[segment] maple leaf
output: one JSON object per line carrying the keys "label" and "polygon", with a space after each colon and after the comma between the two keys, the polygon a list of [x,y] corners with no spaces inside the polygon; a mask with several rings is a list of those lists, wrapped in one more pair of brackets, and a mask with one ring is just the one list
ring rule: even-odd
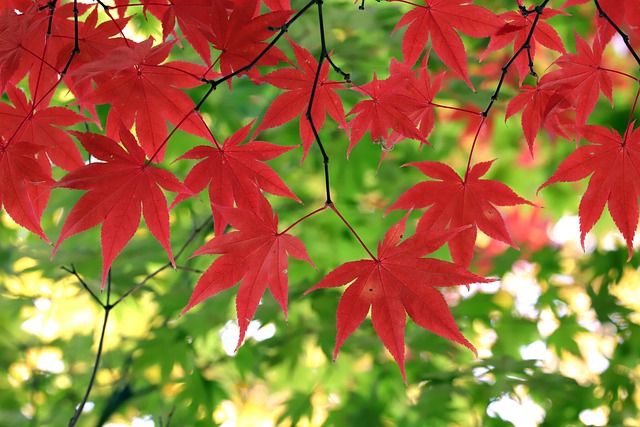
{"label": "maple leaf", "polygon": [[427,143],[426,137],[419,131],[409,114],[414,111],[420,104],[410,96],[406,88],[407,81],[413,72],[401,67],[395,67],[392,60],[391,73],[389,78],[379,81],[375,72],[372,81],[362,86],[354,86],[353,89],[372,99],[360,100],[346,115],[356,115],[348,122],[348,126],[351,130],[349,138],[350,142],[347,155],[362,138],[366,132],[370,132],[371,141],[380,144],[384,147],[392,146],[400,137],[395,134],[389,145],[390,135],[390,129],[402,137],[414,139],[423,143]]}
{"label": "maple leaf", "polygon": [[[492,36],[487,48],[480,57],[481,61],[491,52],[497,51],[502,49],[513,42],[514,44],[514,52],[521,48],[524,44],[529,34],[536,15],[536,12],[524,12],[521,10],[517,12],[515,11],[506,12],[498,16],[506,23]],[[564,54],[566,51],[563,43],[560,37],[553,27],[544,21],[560,14],[567,15],[566,13],[547,7],[545,7],[542,12],[536,26],[529,44],[530,48],[530,55],[532,62],[535,58],[536,50],[536,45],[539,43],[548,48]],[[521,83],[530,72],[528,55],[524,51],[515,59],[515,66],[519,73]]]}
{"label": "maple leaf", "polygon": [[406,104],[407,113],[425,139],[429,136],[435,125],[435,118],[433,100],[440,89],[446,73],[440,73],[432,80],[427,67],[430,50],[426,52],[421,67],[414,72],[404,63],[398,62],[392,59],[391,66],[391,73],[406,76],[405,83],[406,94],[412,98],[412,102]]}
{"label": "maple leaf", "polygon": [[[93,93],[94,89],[92,81],[81,75],[75,76],[71,73],[84,65],[89,64],[104,57],[113,49],[126,46],[127,39],[117,36],[122,34],[122,30],[130,20],[130,17],[109,20],[98,24],[98,7],[95,7],[88,15],[85,21],[78,21],[78,46],[81,53],[74,56],[63,79],[76,99],[74,103],[87,110],[93,117],[98,117],[94,101],[87,96]],[[75,47],[75,26],[70,26],[68,19],[64,26],[55,24],[50,44],[59,52],[55,61],[58,70],[63,70],[69,60],[69,55]],[[53,22],[58,23],[58,19]]]}
{"label": "maple leaf", "polygon": [[45,0],[40,0],[35,2],[32,0],[4,0],[0,5],[0,11],[5,10],[9,10],[13,12],[17,12],[24,13],[26,10],[35,5],[39,7],[42,5],[36,3],[45,3]]}
{"label": "maple leaf", "polygon": [[522,110],[521,123],[524,135],[531,155],[533,156],[533,147],[538,131],[543,126],[552,133],[568,138],[568,136],[563,132],[558,114],[566,110],[571,107],[568,94],[564,87],[546,84],[549,79],[550,74],[546,74],[539,81],[537,86],[525,85],[521,86],[521,92],[510,100],[506,108],[505,121],[518,112]]}
{"label": "maple leaf", "polygon": [[145,0],[145,8],[161,21],[163,30],[163,40],[166,40],[174,30],[176,20],[182,33],[187,40],[206,64],[211,64],[211,52],[209,43],[206,37],[211,31],[210,27],[211,25],[212,7],[217,3],[221,3],[225,8],[232,8],[234,3],[230,0],[173,0],[168,4],[159,4]]}
{"label": "maple leaf", "polygon": [[[154,160],[162,161],[166,147],[165,143],[168,135],[166,121],[189,133],[208,139],[210,135],[204,124],[193,112],[195,105],[189,96],[180,89],[194,87],[202,83],[199,79],[205,72],[204,67],[181,61],[173,61],[161,64],[167,58],[174,43],[169,42],[153,46],[153,37],[143,42],[113,49],[105,57],[84,65],[69,75],[76,79],[85,79],[91,77],[98,83],[94,93],[86,96],[84,101],[102,104],[110,104],[113,108],[110,112],[107,122],[107,134],[118,135],[121,122],[130,130],[135,124],[140,143],[148,157],[155,156]],[[118,114],[113,115],[113,110]]]}
{"label": "maple leaf", "polygon": [[[131,17],[114,19],[99,23],[98,7],[94,7],[85,20],[78,22],[78,44],[81,54],[74,57],[70,70],[76,69],[83,65],[99,59],[108,54],[110,50],[120,47],[126,46],[125,40],[118,36],[131,19]],[[61,21],[55,20],[57,24],[51,32],[56,35],[52,37],[52,42],[56,44],[56,49],[59,53],[56,63],[61,71],[68,60],[75,43],[75,27],[63,21],[65,25],[59,25]]]}
{"label": "maple leaf", "polygon": [[[262,197],[261,190],[279,196],[288,197],[300,202],[275,171],[262,162],[272,159],[297,147],[284,147],[262,141],[252,140],[245,144],[239,144],[247,138],[253,121],[228,137],[221,146],[198,146],[192,149],[177,159],[204,159],[193,167],[185,179],[185,185],[195,194],[200,193],[207,185],[214,221],[214,229],[216,234],[222,234],[228,222],[218,207],[233,207],[235,203],[238,207],[251,210],[258,209]],[[186,196],[178,196],[174,204],[186,198]]]}
{"label": "maple leaf", "polygon": [[422,257],[438,249],[461,229],[442,230],[418,233],[400,243],[406,226],[407,215],[389,229],[378,246],[377,258],[347,262],[327,274],[325,278],[305,292],[305,294],[317,289],[337,287],[350,284],[341,297],[337,310],[337,335],[334,353],[334,361],[344,341],[358,328],[371,309],[372,325],[385,346],[393,356],[406,384],[406,375],[404,366],[405,350],[404,332],[406,323],[406,312],[412,320],[422,327],[447,339],[466,346],[477,355],[475,348],[460,332],[443,296],[435,287],[447,287],[491,281],[471,273],[462,267],[445,261]]}
{"label": "maple leaf", "polygon": [[[618,23],[619,27],[625,20],[631,24],[637,17],[638,12],[640,12],[638,3],[634,0],[598,0],[602,9],[612,21]],[[598,36],[603,44],[607,44],[617,32],[615,28],[602,16],[598,12],[595,14],[598,30]],[[632,29],[637,25],[629,25]]]}
{"label": "maple leaf", "polygon": [[102,285],[104,286],[108,271],[114,260],[131,239],[138,228],[141,218],[141,211],[150,232],[166,251],[172,264],[174,264],[170,243],[170,228],[167,201],[160,187],[172,192],[191,194],[189,190],[170,172],[151,165],[146,161],[145,154],[134,137],[126,128],[122,127],[120,133],[123,148],[116,141],[100,135],[91,133],[71,132],[88,152],[100,162],[88,164],[64,176],[54,187],[88,190],[73,207],[65,221],[59,238],[53,250],[53,256],[62,242],[71,236],[102,223],[101,234],[102,258]]}
{"label": "maple leaf", "polygon": [[403,166],[417,167],[423,174],[440,181],[425,181],[417,184],[407,190],[388,208],[387,213],[392,210],[430,207],[419,220],[418,232],[434,231],[447,228],[455,228],[472,224],[477,226],[465,229],[451,238],[449,245],[452,258],[457,264],[468,267],[471,263],[477,232],[476,227],[490,237],[506,243],[515,248],[504,221],[496,206],[512,206],[520,204],[534,205],[520,197],[507,186],[499,181],[479,178],[487,173],[494,160],[475,164],[463,180],[450,166],[439,162],[429,161],[409,163]]}
{"label": "maple leaf", "polygon": [[582,128],[596,105],[600,92],[605,95],[613,106],[612,90],[613,86],[611,79],[607,71],[601,68],[603,48],[598,37],[594,38],[592,50],[585,40],[575,32],[576,54],[564,54],[554,62],[563,69],[546,74],[545,84],[556,90],[560,86],[562,91],[569,91],[572,96],[576,111],[576,128]]}
{"label": "maple leaf", "polygon": [[[252,62],[269,45],[264,41],[275,34],[273,28],[278,28],[285,24],[292,12],[291,10],[280,10],[255,16],[255,12],[259,9],[259,0],[238,0],[232,3],[233,7],[229,13],[223,2],[213,2],[211,17],[211,31],[207,36],[213,47],[221,52],[219,57],[220,71],[223,75],[228,75]],[[272,46],[260,59],[256,65],[274,66],[281,62],[288,62],[287,57],[278,49]],[[253,68],[246,72],[253,77],[259,77],[257,69]]]}
{"label": "maple leaf", "polygon": [[218,235],[194,252],[194,256],[206,254],[221,254],[201,276],[182,314],[206,299],[240,283],[236,300],[236,308],[240,334],[236,350],[241,346],[248,326],[255,313],[261,298],[267,287],[287,318],[288,286],[288,256],[307,262],[313,265],[301,240],[285,232],[278,232],[278,219],[266,198],[261,197],[258,204],[258,209],[254,211],[236,208],[218,207],[234,228],[239,231]]}
{"label": "maple leaf", "polygon": [[263,2],[271,11],[284,10],[291,10],[290,0],[263,0]]}
{"label": "maple leaf", "polygon": [[[50,21],[54,30],[68,32],[69,27],[73,31],[74,23],[72,19],[74,5],[70,3],[55,6],[55,13],[50,17],[50,2],[43,6],[38,6],[36,2],[31,2],[31,6],[22,11],[18,10],[5,10],[0,13],[0,90],[4,90],[6,84],[10,82],[16,85],[27,75],[31,97],[36,104],[40,102],[42,97],[49,97],[53,94],[51,89],[59,84],[61,68],[56,68],[61,57],[65,56],[65,64],[68,60],[72,50],[60,50],[66,43],[61,44],[47,34]],[[77,8],[81,15],[92,6],[78,3]]]}
{"label": "maple leaf", "polygon": [[9,84],[7,88],[7,95],[13,106],[5,103],[0,103],[0,137],[4,137],[9,142],[18,140],[25,141],[41,148],[54,163],[68,171],[73,170],[84,165],[83,159],[76,145],[68,134],[56,126],[70,126],[85,121],[84,117],[64,107],[40,107],[34,110],[32,102],[27,101],[25,94],[20,90]]}
{"label": "maple leaf", "polygon": [[13,79],[18,80],[22,79],[29,68],[37,69],[40,60],[27,53],[38,46],[38,42],[34,43],[34,39],[42,40],[46,30],[44,23],[47,16],[43,13],[38,13],[37,5],[33,4],[23,14],[16,11],[7,9],[1,11],[0,16],[0,92],[4,92],[6,84]]}
{"label": "maple leaf", "polygon": [[433,48],[440,59],[473,89],[467,70],[466,54],[463,42],[455,29],[471,37],[487,37],[492,35],[502,27],[504,23],[502,19],[489,10],[479,6],[470,4],[469,0],[423,0],[425,6],[417,5],[400,19],[393,32],[402,27],[408,25],[402,43],[403,61],[409,66],[413,66],[424,50],[430,35]]}
{"label": "maple leaf", "polygon": [[40,225],[40,220],[49,197],[49,186],[55,182],[51,176],[51,169],[49,161],[44,156],[36,157],[41,148],[31,143],[21,141],[5,142],[4,138],[0,138],[0,207],[4,206],[7,213],[15,222],[41,237],[48,243],[50,243]]}
{"label": "maple leaf", "polygon": [[638,224],[639,213],[638,206],[638,199],[640,192],[640,129],[633,129],[633,122],[626,129],[624,136],[605,127],[589,125],[584,127],[581,133],[585,139],[593,143],[579,147],[560,163],[556,171],[537,191],[553,183],[579,181],[591,175],[587,188],[580,202],[579,209],[581,243],[584,249],[584,240],[586,235],[600,218],[606,204],[613,220],[626,241],[630,260],[633,253],[633,240]]}
{"label": "maple leaf", "polygon": [[[299,69],[280,69],[264,76],[261,80],[277,87],[289,91],[280,95],[271,103],[262,122],[256,132],[281,125],[290,121],[300,114],[300,135],[304,148],[303,161],[315,138],[314,134],[308,120],[305,116],[317,73],[318,63],[309,51],[290,40]],[[329,62],[325,61],[322,65],[315,90],[314,101],[311,110],[311,117],[318,133],[324,124],[327,112],[343,129],[347,128],[343,105],[340,98],[334,90],[344,88],[342,83],[336,81],[328,80],[329,68]]]}

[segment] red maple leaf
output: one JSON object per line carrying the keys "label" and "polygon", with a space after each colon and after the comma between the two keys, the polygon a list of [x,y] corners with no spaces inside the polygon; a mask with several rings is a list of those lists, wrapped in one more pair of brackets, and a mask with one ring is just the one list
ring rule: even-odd
{"label": "red maple leaf", "polygon": [[[524,12],[521,10],[517,12],[515,11],[506,12],[500,15],[501,19],[506,22],[491,38],[490,42],[484,53],[480,56],[480,60],[484,59],[488,53],[501,50],[514,41],[514,52],[521,48],[526,40],[531,30],[531,26],[536,18],[536,13],[531,11]],[[535,58],[536,48],[537,42],[548,48],[561,53],[566,53],[564,45],[559,35],[553,27],[544,21],[560,14],[566,15],[566,13],[547,7],[545,7],[542,12],[536,26],[530,42],[530,55],[532,62]],[[515,65],[519,73],[521,83],[530,72],[528,55],[523,51],[515,61]],[[517,1],[521,6],[521,0]]]}
{"label": "red maple leaf", "polygon": [[211,64],[211,52],[209,43],[205,36],[210,33],[212,6],[215,4],[221,4],[228,9],[234,6],[232,0],[171,0],[170,4],[160,4],[156,1],[152,2],[145,0],[144,3],[146,9],[161,21],[163,30],[163,40],[166,40],[174,31],[176,20],[182,33],[186,39],[206,64]]}
{"label": "red maple leaf", "polygon": [[[405,164],[418,168],[423,174],[440,181],[426,181],[416,184],[401,195],[389,208],[387,212],[397,209],[407,209],[429,207],[419,221],[418,232],[430,232],[447,228],[455,228],[473,224],[491,238],[499,240],[516,248],[510,236],[503,219],[496,206],[512,206],[520,204],[533,204],[520,197],[507,186],[497,180],[480,179],[488,170],[494,161],[481,162],[472,167],[465,179],[461,178],[450,166],[439,162],[426,161]],[[471,264],[477,231],[475,226],[464,230],[452,237],[449,242],[449,246],[452,258],[457,264],[467,267]]]}
{"label": "red maple leaf", "polygon": [[273,11],[280,10],[291,10],[290,0],[263,0],[263,2],[269,9]]}
{"label": "red maple leaf", "polygon": [[[435,118],[433,100],[440,89],[446,73],[440,73],[432,80],[427,67],[429,55],[429,50],[423,59],[422,66],[413,72],[410,67],[404,63],[401,63],[392,59],[391,64],[391,74],[398,74],[404,76],[405,84],[405,91],[406,95],[412,98],[412,102],[407,103],[407,115],[413,122],[425,139],[429,136],[435,125]],[[396,135],[392,134],[390,143],[395,144],[397,138],[402,138],[401,134]]]}
{"label": "red maple leaf", "polygon": [[240,347],[244,339],[245,333],[263,295],[267,288],[281,307],[286,319],[288,296],[288,256],[307,262],[313,265],[301,240],[285,232],[278,232],[278,220],[266,198],[261,197],[257,210],[234,209],[220,206],[219,209],[237,231],[218,235],[194,252],[194,256],[206,254],[221,254],[203,274],[198,281],[183,314],[204,300],[241,282],[236,299],[236,308],[240,334],[236,349]]}
{"label": "red maple leaf", "polygon": [[[309,51],[290,40],[299,69],[288,68],[277,70],[265,76],[260,80],[289,91],[280,95],[272,102],[256,132],[258,133],[262,130],[282,125],[301,115],[300,122],[300,134],[304,149],[303,159],[305,158],[315,138],[313,131],[306,117],[307,108],[314,85],[318,64]],[[325,61],[322,66],[318,77],[311,114],[311,118],[318,132],[324,124],[327,112],[345,130],[347,127],[343,105],[340,98],[334,90],[344,88],[342,83],[335,81],[328,80],[329,68],[329,62]]]}
{"label": "red maple leaf", "polygon": [[170,244],[170,228],[167,201],[161,189],[178,193],[192,194],[173,174],[148,163],[144,152],[129,131],[122,126],[120,133],[123,148],[114,140],[97,134],[72,132],[88,152],[101,162],[88,164],[66,175],[54,186],[80,190],[88,190],[78,201],[69,213],[53,251],[54,255],[62,242],[71,236],[102,223],[101,240],[103,265],[102,280],[103,287],[109,270],[114,260],[131,239],[139,226],[142,211],[149,231],[166,251],[172,263],[174,262]]}
{"label": "red maple leaf", "polygon": [[[274,158],[297,147],[284,147],[262,141],[252,140],[245,144],[239,144],[247,138],[253,122],[251,122],[226,139],[221,146],[197,146],[177,159],[204,159],[193,167],[185,179],[185,185],[195,194],[200,193],[207,185],[214,221],[214,229],[216,234],[222,234],[228,223],[219,207],[232,208],[235,203],[238,207],[255,211],[259,206],[262,197],[261,190],[278,196],[289,197],[300,202],[275,171],[263,162]],[[174,204],[186,198],[186,196],[178,196]]]}
{"label": "red maple leaf", "polygon": [[38,155],[40,147],[24,141],[15,141],[8,143],[0,136],[0,208],[3,204],[7,213],[15,222],[41,237],[48,243],[50,243],[40,225],[40,220],[49,197],[49,186],[54,183],[51,174],[51,166],[46,156]]}
{"label": "red maple leaf", "polygon": [[84,117],[64,107],[39,107],[34,110],[32,102],[27,101],[25,94],[10,83],[7,87],[7,95],[13,106],[6,103],[0,103],[0,137],[4,137],[9,143],[13,141],[25,141],[37,146],[46,153],[53,163],[68,171],[73,170],[84,165],[83,159],[76,145],[68,134],[56,126],[70,126],[85,121]]}
{"label": "red maple leaf", "polygon": [[[407,88],[407,82],[411,79],[415,79],[414,73],[406,67],[397,66],[397,61],[392,61],[390,69],[391,73],[389,78],[379,81],[375,72],[372,81],[362,86],[354,86],[353,89],[371,98],[358,102],[346,115],[356,115],[347,123],[350,130],[350,142],[347,154],[349,154],[353,148],[362,138],[366,132],[370,132],[371,141],[379,144],[388,149],[402,137],[414,139],[423,143],[427,143],[426,137],[419,131],[410,115],[424,105],[413,98]],[[390,130],[394,131],[393,137],[390,136]]]}
{"label": "red maple leaf", "polygon": [[[109,51],[118,47],[126,46],[125,40],[119,36],[132,17],[114,19],[99,23],[98,5],[89,13],[84,21],[78,20],[78,45],[81,53],[75,56],[70,66],[70,70],[76,69],[83,65],[104,57]],[[73,25],[69,25],[68,18],[66,22],[54,21],[58,24],[52,29],[52,42],[59,54],[55,62],[60,70],[66,65],[75,43],[75,29]]]}
{"label": "red maple leaf", "polygon": [[[0,12],[0,90],[4,90],[5,85],[10,82],[16,85],[27,75],[31,97],[37,105],[44,98],[50,97],[53,93],[51,89],[58,85],[61,77],[62,67],[58,68],[60,61],[68,62],[72,49],[67,47],[67,43],[59,43],[60,40],[52,36],[53,32],[60,33],[73,34],[74,24],[73,15],[74,3],[69,3],[58,5],[48,3],[43,6],[38,6],[35,2],[31,2],[31,7],[21,10],[5,10]],[[77,3],[78,15],[84,14],[92,5]],[[50,16],[50,6],[54,6],[55,12]],[[47,35],[48,28],[51,21],[51,34]]]}
{"label": "red maple leaf", "polygon": [[388,230],[383,241],[378,243],[378,255],[372,259],[348,262],[333,270],[323,279],[304,294],[320,288],[338,287],[350,284],[341,297],[337,310],[337,335],[334,355],[335,359],[343,343],[358,327],[370,311],[373,326],[385,346],[393,356],[406,383],[404,363],[405,355],[404,333],[406,322],[406,313],[420,326],[449,340],[462,344],[477,354],[473,345],[465,339],[457,326],[444,298],[435,287],[446,287],[491,281],[473,274],[459,266],[445,261],[423,257],[439,248],[461,229],[457,229],[418,233],[400,243],[405,229],[407,215]]}
{"label": "red maple leaf", "polygon": [[[640,4],[635,0],[599,0],[600,7],[612,22],[617,23],[618,27],[624,28],[623,24],[626,20],[627,27],[627,35],[637,34],[638,28],[638,15],[640,11]],[[614,35],[618,33],[616,30],[606,18],[598,13],[595,13],[594,16],[598,31],[597,35],[603,45],[609,43]],[[569,0],[564,4],[562,8],[570,6],[589,2],[589,0]]]}
{"label": "red maple leaf", "polygon": [[6,84],[10,81],[21,80],[29,69],[37,70],[42,60],[36,56],[42,52],[42,42],[46,29],[47,13],[39,13],[37,5],[33,5],[21,13],[8,9],[2,10],[0,14],[0,93],[4,92]]}
{"label": "red maple leaf", "polygon": [[[292,12],[291,10],[280,10],[256,16],[256,12],[259,8],[259,0],[237,0],[231,3],[233,7],[228,11],[225,2],[215,1],[211,10],[211,31],[207,36],[213,47],[221,52],[219,57],[220,71],[223,75],[228,75],[252,62],[269,45],[264,41],[276,34],[273,28],[278,28],[285,24]],[[256,65],[274,66],[281,62],[288,62],[287,57],[278,49],[272,46],[259,60]],[[259,75],[256,68],[246,71],[250,76],[255,77]]]}
{"label": "red maple leaf", "polygon": [[46,0],[39,0],[35,2],[32,0],[4,0],[0,5],[0,11],[4,10],[6,9],[16,13],[18,12],[23,13],[28,9],[33,6],[39,7],[43,6],[46,2]]}
{"label": "red maple leaf", "polygon": [[[98,83],[94,93],[86,97],[83,101],[101,104],[110,104],[113,108],[110,112],[107,122],[107,134],[117,135],[122,122],[129,130],[135,124],[140,143],[148,157],[158,161],[162,161],[166,147],[165,143],[168,135],[166,121],[187,132],[209,139],[210,135],[203,122],[193,112],[195,105],[189,96],[181,89],[194,87],[203,84],[200,80],[205,71],[204,67],[181,61],[162,63],[168,56],[174,43],[164,43],[153,47],[153,39],[150,38],[143,42],[113,49],[103,58],[82,66],[69,75],[76,79],[92,77]],[[114,109],[118,114],[113,114]]]}
{"label": "red maple leaf", "polygon": [[408,24],[402,43],[403,61],[410,66],[414,65],[424,50],[430,35],[434,51],[443,62],[474,89],[468,75],[465,49],[462,41],[455,29],[471,37],[487,37],[492,35],[503,26],[504,21],[492,12],[482,7],[470,4],[469,0],[423,0],[425,6],[413,4],[415,8],[406,13],[400,20],[393,31]]}
{"label": "red maple leaf", "polygon": [[539,190],[553,183],[579,181],[591,175],[586,191],[581,200],[579,208],[581,244],[584,246],[585,235],[590,231],[601,216],[606,203],[613,220],[627,243],[630,260],[633,253],[633,240],[638,224],[639,215],[638,200],[640,196],[640,129],[634,129],[631,122],[623,136],[612,130],[599,126],[585,126],[581,133],[585,139],[593,143],[579,147],[562,161],[555,173],[541,186]]}
{"label": "red maple leaf", "polygon": [[559,114],[571,107],[569,100],[569,96],[565,87],[561,86],[560,87],[546,84],[549,79],[549,74],[545,74],[539,81],[537,86],[523,85],[520,93],[511,99],[506,108],[505,121],[522,109],[521,124],[526,141],[531,155],[533,156],[533,146],[539,129],[543,127],[554,134],[558,134],[568,139],[569,137],[564,133],[560,119]]}
{"label": "red maple leaf", "polygon": [[613,85],[608,72],[601,67],[603,48],[598,37],[594,38],[592,50],[585,40],[575,32],[576,54],[564,54],[554,62],[562,68],[545,75],[545,82],[550,88],[569,92],[576,110],[576,125],[578,129],[582,128],[595,107],[601,91],[608,99],[613,107],[612,93]]}

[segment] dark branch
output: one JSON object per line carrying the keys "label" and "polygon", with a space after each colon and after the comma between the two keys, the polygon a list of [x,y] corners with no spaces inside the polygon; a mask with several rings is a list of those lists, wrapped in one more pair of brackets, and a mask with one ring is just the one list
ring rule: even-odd
{"label": "dark branch", "polygon": [[498,98],[501,89],[507,74],[511,66],[522,52],[527,51],[530,73],[532,76],[536,76],[533,66],[533,60],[531,54],[531,43],[535,29],[544,10],[550,0],[544,0],[540,5],[529,10],[522,6],[518,6],[524,17],[535,12],[535,17],[526,39],[513,55],[501,69],[501,74],[497,85],[485,110],[481,112],[482,119],[475,134],[472,146],[470,150],[464,179],[466,180],[469,173],[473,154],[479,134],[491,109]]}
{"label": "dark branch", "polygon": [[497,100],[502,86],[509,69],[518,57],[523,51],[528,50],[529,65],[531,69],[531,74],[536,75],[533,69],[533,63],[530,52],[531,41],[535,30],[544,9],[549,1],[550,0],[546,0],[538,6],[529,11],[528,14],[535,13],[536,15],[526,39],[522,45],[502,68],[502,72],[498,83],[489,103],[481,115],[486,118],[488,114],[496,100]]}
{"label": "dark branch", "polygon": [[329,158],[323,145],[318,132],[311,113],[317,90],[321,70],[323,62],[328,56],[326,45],[322,7],[323,2],[320,0],[317,2],[321,44],[321,51],[316,71],[309,101],[307,106],[307,110],[305,115],[306,119],[309,123],[323,158],[325,181],[326,204],[332,204],[330,191],[329,168]]}
{"label": "dark branch", "polygon": [[629,41],[629,36],[617,25],[613,22],[609,16],[605,13],[600,4],[598,0],[594,0],[595,5],[598,11],[600,17],[605,19],[617,32],[620,35],[628,49],[635,59],[640,66],[640,58],[631,45]]}
{"label": "dark branch", "polygon": [[198,103],[194,109],[198,111],[211,93],[221,84],[238,75],[253,68],[262,57],[267,54],[269,50],[273,48],[279,39],[283,37],[288,30],[289,26],[307,11],[312,5],[319,0],[312,0],[299,11],[288,21],[279,28],[270,27],[269,29],[279,32],[263,50],[248,64],[238,69],[233,72],[218,79],[212,80],[204,79],[202,80],[211,86],[208,91]]}
{"label": "dark branch", "polygon": [[60,71],[61,76],[65,76],[73,60],[77,54],[80,54],[79,42],[78,15],[79,11],[77,5],[77,0],[74,0],[74,6],[73,10],[74,18],[74,47],[68,60],[65,66],[61,72]]}

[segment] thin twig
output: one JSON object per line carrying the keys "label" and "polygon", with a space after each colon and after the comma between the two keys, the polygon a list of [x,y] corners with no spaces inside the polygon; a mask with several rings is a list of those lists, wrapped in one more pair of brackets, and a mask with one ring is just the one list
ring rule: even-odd
{"label": "thin twig", "polygon": [[72,263],[69,268],[65,266],[62,266],[61,269],[75,276],[85,289],[91,296],[101,307],[105,308],[105,305],[98,297],[89,287],[79,274],[75,267]]}
{"label": "thin twig", "polygon": [[332,209],[350,231],[356,238],[360,244],[374,261],[378,261],[378,260],[369,249],[354,229],[342,215],[337,208],[332,204],[328,204],[329,208]]}
{"label": "thin twig", "polygon": [[315,210],[308,214],[304,215],[304,216],[293,223],[288,227],[284,230],[282,232],[278,233],[278,235],[282,235],[286,233],[294,227],[301,222],[318,213],[326,209],[328,206],[326,203],[325,205]]}
{"label": "thin twig", "polygon": [[107,281],[107,289],[106,304],[101,304],[104,309],[104,314],[101,332],[96,356],[91,376],[81,403],[77,406],[73,416],[72,417],[69,422],[68,427],[74,427],[82,413],[85,405],[88,399],[96,377],[102,354],[104,341],[109,315],[114,306],[115,305],[110,304],[111,286],[111,274],[109,270]]}
{"label": "thin twig", "polygon": [[531,42],[534,32],[545,7],[550,0],[544,0],[540,5],[528,10],[524,6],[520,7],[521,12],[524,16],[535,13],[535,17],[526,39],[523,43],[502,68],[500,78],[496,87],[485,110],[480,113],[483,119],[481,121],[476,132],[469,154],[464,179],[465,183],[470,170],[472,157],[478,137],[489,113],[498,97],[507,74],[511,66],[522,52],[526,50],[528,53],[530,72],[531,76],[536,76],[533,66],[530,49],[531,49]]}
{"label": "thin twig", "polygon": [[[136,285],[128,290],[113,303],[113,306],[116,306],[120,303],[127,297],[142,287],[151,279],[166,269],[172,266],[171,262],[167,262],[167,263],[160,267],[155,270],[149,274],[140,282]],[[173,258],[176,260],[182,255],[188,246],[202,230],[212,223],[212,217],[210,217],[199,226],[194,229],[191,234],[187,240]]]}

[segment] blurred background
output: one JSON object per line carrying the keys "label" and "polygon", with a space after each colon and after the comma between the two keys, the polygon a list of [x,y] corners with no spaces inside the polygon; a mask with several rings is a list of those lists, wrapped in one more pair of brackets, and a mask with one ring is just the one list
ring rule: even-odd
{"label": "blurred background", "polygon": [[[501,209],[520,252],[480,235],[471,272],[501,279],[493,283],[443,291],[462,332],[478,349],[479,357],[407,321],[407,386],[368,320],[345,342],[335,363],[331,360],[335,343],[335,312],[342,289],[321,290],[301,295],[339,264],[367,256],[338,218],[327,210],[291,230],[304,241],[317,270],[302,261],[290,260],[289,323],[270,294],[264,297],[240,351],[233,353],[238,334],[234,303],[236,288],[214,297],[180,317],[199,275],[214,260],[214,256],[187,257],[212,236],[211,226],[196,234],[210,213],[206,193],[177,205],[171,213],[173,253],[187,245],[176,270],[163,268],[167,256],[144,226],[114,263],[109,290],[100,291],[99,228],[68,238],[51,261],[51,246],[14,224],[5,212],[0,212],[0,426],[66,426],[89,383],[105,312],[75,277],[60,267],[74,268],[104,303],[116,300],[136,285],[144,284],[110,312],[100,367],[79,425],[86,426],[368,426],[639,426],[640,278],[637,253],[628,263],[625,246],[607,211],[580,248],[577,208],[588,181],[550,186],[537,195],[536,190],[575,147],[575,141],[553,140],[539,134],[533,159],[528,153],[517,115],[504,123],[505,103],[518,92],[511,73],[476,147],[474,162],[497,159],[487,177],[503,181],[523,197],[541,206]],[[410,141],[399,143],[378,168],[382,150],[365,136],[346,159],[348,140],[343,130],[330,120],[320,133],[331,158],[332,195],[337,206],[371,249],[404,212],[381,215],[399,195],[424,178],[416,169],[399,167],[410,161],[440,160],[463,173],[477,123],[476,118],[438,108],[429,148]],[[390,57],[399,58],[403,29],[390,36],[407,5],[368,2],[363,12],[349,1],[325,0],[326,39],[334,61],[359,84],[387,76]],[[206,103],[202,111],[219,141],[262,114],[280,90],[241,78],[233,81],[233,91],[223,84]],[[303,165],[301,147],[269,162],[304,203],[271,197],[283,228],[325,203],[320,151],[314,145]],[[465,39],[475,94],[460,80],[446,78],[435,100],[440,104],[484,110],[511,49],[476,62],[487,41]],[[589,122],[624,131],[635,95],[621,79],[614,88],[615,109],[603,98]],[[549,21],[572,49],[574,28],[585,37],[592,35],[593,6],[583,5],[566,10],[574,16],[558,16]],[[80,192],[55,189],[41,225],[54,240]],[[194,161],[169,162],[203,141],[179,131],[170,142],[164,166],[183,179]],[[292,26],[288,36],[317,55],[319,49],[317,18],[311,11]],[[137,13],[126,30],[132,37],[161,39],[158,20]],[[285,145],[299,145],[298,122],[263,132],[257,139]],[[629,55],[614,42],[604,53],[612,67],[628,72],[634,68]],[[539,48],[535,68],[544,71],[557,56]],[[174,48],[172,59],[198,61],[189,45]],[[513,1],[477,2],[499,12],[509,10]],[[346,112],[361,98],[346,89],[342,94]],[[433,53],[428,64],[432,74],[445,69]],[[188,92],[196,102],[206,91],[206,87]],[[446,246],[431,256],[450,260]],[[411,213],[409,227],[412,232],[421,212]],[[292,58],[291,48],[283,41],[278,46]],[[55,102],[69,103],[61,89]],[[108,105],[97,108],[104,122]]]}

